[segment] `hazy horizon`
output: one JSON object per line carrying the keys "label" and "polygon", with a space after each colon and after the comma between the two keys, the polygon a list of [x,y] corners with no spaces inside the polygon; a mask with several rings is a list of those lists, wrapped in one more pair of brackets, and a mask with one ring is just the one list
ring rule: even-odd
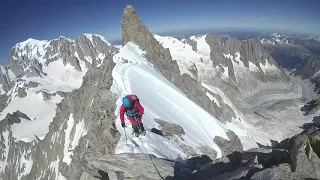
{"label": "hazy horizon", "polygon": [[94,1],[76,0],[63,1],[61,0],[44,2],[39,0],[35,0],[31,2],[13,2],[9,1],[2,4],[0,14],[0,35],[1,39],[0,44],[0,64],[6,64],[11,48],[17,43],[25,40],[31,38],[42,40],[51,40],[63,35],[74,39],[82,33],[88,33],[99,34],[103,36],[108,40],[112,42],[121,40],[121,21],[123,10],[127,4],[131,4],[136,10],[141,19],[144,23],[152,32],[162,35],[174,35],[178,33],[193,33],[211,31],[240,31],[265,32],[276,32],[290,34],[299,34],[316,36],[320,36],[320,13],[318,10],[320,7],[320,2],[312,0],[306,1],[299,0],[294,2],[289,0],[279,1],[256,2],[251,0],[241,1],[220,1],[200,0],[196,2],[187,0],[182,3],[169,1],[170,0],[156,1],[150,3],[146,1],[133,1],[125,0],[120,2],[100,0]]}

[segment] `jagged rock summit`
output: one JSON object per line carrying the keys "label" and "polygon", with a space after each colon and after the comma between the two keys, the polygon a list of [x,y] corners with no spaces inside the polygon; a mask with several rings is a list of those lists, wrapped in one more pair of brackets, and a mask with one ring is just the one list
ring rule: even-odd
{"label": "jagged rock summit", "polygon": [[[143,24],[134,8],[130,4],[124,9],[123,16],[121,25],[122,27],[122,38],[123,46],[127,44],[128,42],[132,42],[140,47],[142,50],[147,52],[147,58],[165,77],[169,80],[174,79],[175,74],[180,73],[179,68],[176,62],[172,60],[169,50],[164,48],[159,43],[154,37],[147,27]],[[168,71],[168,69],[172,69],[172,71]]]}

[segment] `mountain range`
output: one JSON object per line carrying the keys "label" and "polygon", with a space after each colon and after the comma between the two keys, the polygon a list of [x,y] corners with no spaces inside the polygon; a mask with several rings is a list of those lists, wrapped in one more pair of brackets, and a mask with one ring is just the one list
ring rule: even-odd
{"label": "mountain range", "polygon": [[[247,178],[259,179],[265,173],[279,172],[279,178],[320,178],[318,171],[310,172],[306,170],[319,168],[318,131],[315,126],[307,134],[295,135],[303,131],[302,126],[312,122],[319,111],[306,115],[300,109],[308,102],[319,97],[307,80],[319,82],[317,64],[320,60],[314,54],[318,53],[319,39],[313,38],[292,37],[276,34],[242,40],[231,37],[207,34],[182,37],[162,36],[152,33],[143,23],[132,6],[127,6],[124,11],[121,24],[122,28],[122,46],[113,45],[100,35],[92,34],[82,34],[74,40],[64,36],[48,41],[29,39],[14,46],[11,50],[8,65],[0,67],[0,129],[1,135],[0,154],[0,178],[5,179],[139,179],[158,179],[163,177],[177,179],[234,179]],[[128,128],[122,129],[119,118],[119,110],[124,96],[131,93],[136,94],[144,107],[143,122],[147,130],[147,136],[138,138],[133,137],[129,122],[125,121]],[[283,68],[297,67],[292,75]],[[279,157],[275,163],[265,159],[261,156],[270,158]],[[230,159],[231,154],[235,158],[243,157],[246,162]],[[283,56],[291,60],[299,56],[300,59],[289,63]],[[220,173],[212,173],[212,168],[221,168]],[[271,152],[267,149],[274,148],[276,143],[278,149]],[[293,170],[286,168],[286,163],[290,163]],[[190,166],[190,158],[195,162],[194,166]],[[178,174],[176,167],[177,163],[180,168]],[[282,152],[291,151],[290,155]]]}

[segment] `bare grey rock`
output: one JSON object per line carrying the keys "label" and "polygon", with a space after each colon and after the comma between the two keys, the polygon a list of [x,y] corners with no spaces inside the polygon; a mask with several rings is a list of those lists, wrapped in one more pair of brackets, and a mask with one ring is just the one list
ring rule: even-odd
{"label": "bare grey rock", "polygon": [[10,78],[8,74],[8,68],[5,66],[0,65],[0,84],[2,85],[2,89],[6,92],[8,92],[11,86],[12,86]]}
{"label": "bare grey rock", "polygon": [[8,113],[5,118],[4,120],[6,120],[10,123],[8,124],[20,123],[21,122],[20,118],[9,113]]}
{"label": "bare grey rock", "polygon": [[[0,122],[0,130],[2,134],[2,148],[0,144],[0,156],[7,165],[6,168],[0,176],[1,179],[20,179],[24,180],[37,179],[46,179],[51,180],[58,179],[58,176],[64,176],[68,179],[80,179],[83,171],[81,166],[84,154],[90,152],[108,154],[114,154],[114,150],[119,138],[119,133],[116,129],[114,123],[115,116],[114,113],[117,96],[109,91],[112,84],[112,70],[114,66],[112,59],[115,52],[111,50],[108,52],[101,52],[106,56],[103,60],[103,64],[98,67],[93,67],[89,69],[83,80],[82,86],[71,93],[57,92],[57,94],[63,95],[64,99],[57,105],[56,112],[56,116],[50,124],[49,131],[44,138],[27,143],[21,141],[15,142],[10,130],[10,124],[20,121],[19,117],[26,118],[21,112],[17,112]],[[73,41],[64,45],[65,40],[61,39],[60,44],[61,51],[66,50],[65,56],[69,63],[78,63],[71,58],[72,54],[68,55],[68,49],[67,45],[72,45]],[[21,71],[19,62],[14,62],[17,66],[15,72],[26,73]],[[67,143],[75,142],[77,146],[70,145],[64,146]],[[65,163],[69,157],[71,160],[70,164]],[[26,163],[31,164],[26,169]],[[59,50],[51,47],[54,51]],[[87,102],[92,100],[92,104]],[[53,57],[51,62],[56,59]],[[25,59],[26,64],[29,61]],[[106,42],[104,46],[108,46]],[[83,132],[79,132],[80,128]]]}
{"label": "bare grey rock", "polygon": [[27,115],[18,110],[12,114],[17,117],[26,119],[27,120],[31,120]]}
{"label": "bare grey rock", "polygon": [[166,49],[155,39],[153,35],[148,29],[141,21],[139,17],[133,7],[129,5],[125,9],[123,13],[122,24],[122,39],[123,45],[127,44],[128,42],[132,42],[137,45],[143,50],[147,52],[145,56],[147,60],[151,62],[158,71],[160,73],[177,87],[190,98],[190,99],[223,122],[231,121],[232,117],[236,118],[235,114],[230,107],[226,107],[224,111],[220,108],[205,95],[206,91],[198,81],[186,74],[180,75],[180,71],[177,62],[173,60],[168,49]]}
{"label": "bare grey rock", "polygon": [[101,180],[101,178],[96,176],[94,176],[88,173],[85,172],[81,175],[80,180]]}
{"label": "bare grey rock", "polygon": [[169,137],[173,137],[171,136],[176,135],[180,136],[185,134],[184,130],[180,125],[171,123],[160,119],[155,119],[156,122],[160,125],[162,132],[165,135],[163,136]]}
{"label": "bare grey rock", "polygon": [[7,105],[7,101],[9,100],[9,96],[5,95],[0,95],[0,112],[2,112],[2,111]]}
{"label": "bare grey rock", "polygon": [[238,152],[242,152],[243,150],[243,148],[240,140],[236,135],[234,132],[229,130],[227,133],[227,135],[230,140],[230,141],[224,139],[218,136],[215,137],[213,141],[222,149],[223,154],[230,154],[236,151]]}
{"label": "bare grey rock", "polygon": [[[309,136],[318,136],[319,139],[319,134],[313,134],[309,135],[303,134],[301,135],[295,136],[293,139],[293,146],[291,150],[290,157],[292,166],[292,170],[296,176],[320,179],[320,161],[319,157],[313,150],[312,146],[310,145]],[[313,142],[313,146],[315,147],[319,146],[320,141],[315,141],[317,142]]]}
{"label": "bare grey rock", "polygon": [[[153,160],[155,167],[153,164],[148,155],[144,154],[121,154],[119,155],[87,155],[85,159],[86,163],[85,168],[90,169],[95,172],[99,170],[106,172],[115,172],[123,174],[124,179],[162,179],[155,168],[156,166],[160,174],[164,178],[168,176],[173,175],[173,163],[169,161],[164,160],[155,158]],[[127,163],[131,161],[133,163]]]}
{"label": "bare grey rock", "polygon": [[209,147],[210,146],[203,145],[205,146],[201,146],[200,149],[202,153],[206,155],[211,159],[216,159],[217,157],[217,153],[214,149]]}
{"label": "bare grey rock", "polygon": [[56,94],[57,94],[61,97],[66,97],[66,93],[61,91],[57,91]]}
{"label": "bare grey rock", "polygon": [[51,96],[53,96],[49,93],[44,91],[41,91],[43,97],[44,98],[42,99],[46,101],[51,100]]}
{"label": "bare grey rock", "polygon": [[18,95],[17,93],[18,97],[23,98],[27,96],[27,94],[25,90],[23,88],[19,87],[18,90]]}
{"label": "bare grey rock", "polygon": [[256,180],[281,180],[279,179],[283,180],[292,179],[290,178],[291,172],[291,168],[290,164],[286,163],[275,166],[267,169],[265,169],[254,174],[251,178],[251,179]]}
{"label": "bare grey rock", "polygon": [[250,171],[253,171],[255,169],[260,169],[254,166],[251,167],[242,167],[231,172],[227,172],[219,176],[214,177],[209,180],[231,180],[242,179],[246,179],[246,177]]}
{"label": "bare grey rock", "polygon": [[30,81],[29,82],[27,86],[29,88],[34,88],[39,86],[40,84],[36,82]]}
{"label": "bare grey rock", "polygon": [[189,39],[191,38],[186,38],[188,39],[185,39],[185,42],[191,46],[193,51],[196,51],[197,53],[197,43],[193,40]]}

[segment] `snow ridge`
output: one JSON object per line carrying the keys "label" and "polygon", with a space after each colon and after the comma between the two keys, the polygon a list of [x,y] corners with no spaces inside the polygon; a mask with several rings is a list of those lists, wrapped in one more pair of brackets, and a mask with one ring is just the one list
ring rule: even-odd
{"label": "snow ridge", "polygon": [[[157,124],[153,119],[158,118],[183,126],[185,132],[184,143],[199,151],[199,148],[204,145],[211,147],[217,151],[218,157],[221,157],[221,150],[212,140],[215,136],[219,136],[228,139],[226,135],[226,127],[218,120],[190,100],[177,88],[161,75],[157,73],[150,63],[143,57],[144,52],[139,49],[134,43],[129,42],[121,49],[119,53],[114,56],[114,61],[116,65],[113,71],[114,82],[111,90],[120,96],[117,102],[118,109],[119,109],[123,95],[131,93],[137,94],[142,104],[145,108],[144,123],[147,129],[153,127]],[[141,141],[149,147],[149,152],[159,157],[173,159],[177,158],[177,154],[186,157],[175,141],[169,141],[149,134]],[[125,146],[124,137],[119,142],[116,149],[117,154],[126,152],[129,153],[144,152],[143,150],[133,146],[129,148]],[[119,117],[116,121],[117,128],[124,136],[123,127],[121,129]],[[166,154],[160,153],[157,149],[162,149],[163,146],[167,146]],[[123,59],[127,59],[130,63],[123,62]],[[153,98],[158,100],[154,104]],[[216,131],[211,131],[213,127]],[[118,114],[118,110],[114,113]],[[139,86],[136,82],[139,81]]]}

